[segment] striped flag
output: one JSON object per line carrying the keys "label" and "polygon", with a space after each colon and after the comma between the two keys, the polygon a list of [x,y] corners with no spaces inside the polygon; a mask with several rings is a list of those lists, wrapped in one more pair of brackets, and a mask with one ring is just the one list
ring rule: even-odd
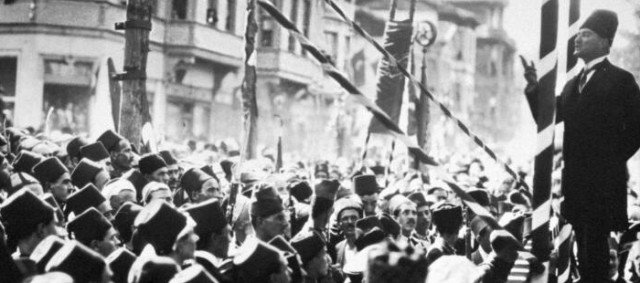
{"label": "striped flag", "polygon": [[[391,135],[406,145],[410,154],[426,164],[433,165],[437,165],[434,159],[426,154],[415,142],[401,130],[399,126],[390,119],[388,115],[373,102],[361,93],[350,81],[343,73],[338,70],[319,48],[318,48],[306,37],[298,30],[296,26],[279,11],[270,2],[263,0],[258,0],[259,5],[279,23],[282,27],[286,29],[300,42],[302,47],[321,64],[326,74],[333,79],[353,97],[355,101],[365,107],[386,129],[386,133]],[[397,65],[394,59],[394,63],[390,63]]]}
{"label": "striped flag", "polygon": [[551,234],[549,228],[549,223],[551,215],[551,179],[553,160],[553,145],[555,122],[555,88],[557,72],[558,53],[556,48],[557,44],[558,24],[558,0],[543,0],[541,11],[541,27],[539,73],[540,77],[538,84],[536,120],[537,124],[537,148],[535,162],[533,184],[533,202],[532,229],[532,253],[545,265],[545,272],[533,278],[532,282],[548,282],[549,276],[549,254],[551,250]]}
{"label": "striped flag", "polygon": [[[551,222],[555,224],[551,227],[553,232],[554,246],[558,254],[558,258],[555,270],[555,275],[559,283],[572,282],[571,276],[573,268],[572,263],[574,237],[571,224],[558,220]],[[567,78],[573,77],[580,71],[577,66],[578,58],[574,55],[575,49],[575,39],[579,29],[580,7],[580,0],[570,0],[568,12],[568,32],[569,38],[567,43],[566,58],[566,72]],[[559,210],[555,214],[559,215]],[[556,219],[560,218],[556,215]]]}

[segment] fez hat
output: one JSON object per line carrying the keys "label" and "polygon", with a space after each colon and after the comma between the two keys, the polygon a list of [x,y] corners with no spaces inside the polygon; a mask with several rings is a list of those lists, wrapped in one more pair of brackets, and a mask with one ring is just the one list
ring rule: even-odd
{"label": "fez hat", "polygon": [[314,170],[314,175],[316,175],[319,173],[325,173],[327,176],[328,178],[329,173],[329,169],[328,162],[324,161],[325,162],[320,162],[316,163]]}
{"label": "fez hat", "polygon": [[393,196],[389,202],[389,212],[391,212],[391,214],[395,214],[396,211],[400,209],[400,207],[404,204],[415,204],[410,199],[400,194],[396,194],[398,195]]}
{"label": "fez hat", "polygon": [[67,224],[67,228],[70,234],[73,234],[75,239],[86,246],[90,246],[91,241],[96,240],[102,240],[106,234],[112,227],[111,223],[97,210],[95,208],[91,207],[76,217]]}
{"label": "fez hat", "polygon": [[68,214],[72,212],[77,216],[84,212],[86,210],[92,207],[97,208],[101,204],[107,200],[104,197],[93,184],[87,184],[83,188],[72,194],[67,198],[67,202],[65,208],[65,214],[69,215]]}
{"label": "fez hat", "polygon": [[167,166],[167,164],[164,160],[159,154],[153,153],[144,154],[140,159],[138,163],[140,172],[145,175],[154,173],[157,170]]}
{"label": "fez hat", "polygon": [[124,178],[131,182],[136,190],[137,194],[136,193],[138,202],[142,202],[141,201],[143,197],[143,189],[148,182],[148,180],[137,170],[130,170],[122,176]]}
{"label": "fez hat", "polygon": [[356,228],[360,229],[365,233],[377,227],[387,235],[391,235],[396,238],[399,235],[401,228],[399,224],[394,220],[386,214],[380,215],[373,215],[356,221]]}
{"label": "fez hat", "polygon": [[499,229],[492,231],[490,238],[492,250],[497,253],[505,249],[510,248],[517,250],[524,250],[522,243],[515,238],[512,234],[505,230]]}
{"label": "fez hat", "polygon": [[313,191],[308,182],[303,180],[295,180],[295,181],[289,184],[289,190],[290,194],[294,197],[300,202],[307,200],[313,193]]}
{"label": "fez hat", "polygon": [[424,193],[420,191],[412,193],[408,197],[408,199],[414,202],[418,208],[425,206],[430,207],[433,203],[434,202],[429,203],[426,198]]}
{"label": "fez hat", "polygon": [[102,143],[98,142],[94,142],[94,143],[86,145],[80,147],[80,156],[96,162],[106,159],[110,157],[109,153]]}
{"label": "fez hat", "polygon": [[305,237],[292,240],[291,244],[299,254],[302,261],[305,265],[317,255],[326,245],[323,239],[316,233],[311,233]]}
{"label": "fez hat", "polygon": [[360,218],[362,216],[363,212],[363,206],[359,198],[355,197],[344,197],[346,198],[341,198],[337,200],[334,204],[334,212],[336,219],[336,220],[340,220],[341,214],[344,210],[352,209],[358,212]]}
{"label": "fez hat", "polygon": [[209,252],[201,250],[196,250],[194,253],[195,262],[202,266],[214,278],[220,282],[225,282],[224,278],[221,274],[219,267],[221,267],[223,263],[217,264],[218,259]]}
{"label": "fez hat", "polygon": [[54,210],[56,215],[57,215],[58,221],[64,221],[65,218],[62,209],[53,195],[49,192],[42,195],[41,198],[43,200],[51,206]]}
{"label": "fez hat", "polygon": [[33,171],[36,178],[43,182],[47,182],[52,183],[56,182],[64,173],[68,173],[67,169],[58,158],[54,157],[50,157],[45,159],[33,167]]}
{"label": "fez hat", "polygon": [[201,167],[200,166],[200,171],[201,170],[205,173],[213,178],[218,182],[220,182],[220,180],[217,175],[214,171],[213,165],[205,165]]}
{"label": "fez hat", "polygon": [[217,280],[208,272],[200,265],[193,265],[176,274],[168,283],[218,283],[219,281]]}
{"label": "fez hat", "polygon": [[260,183],[255,186],[251,206],[251,215],[259,217],[267,217],[275,214],[280,212],[284,210],[283,202],[273,185],[268,183]]}
{"label": "fez hat", "polygon": [[29,257],[36,265],[38,273],[45,273],[45,268],[49,261],[54,255],[58,250],[64,246],[65,242],[56,235],[50,235],[44,239],[38,244]]}
{"label": "fez hat", "polygon": [[360,175],[353,178],[353,183],[354,189],[357,195],[362,196],[378,193],[381,189],[377,182],[375,175]]}
{"label": "fez hat", "polygon": [[97,163],[88,159],[83,158],[78,164],[71,174],[71,179],[74,186],[81,188],[88,184],[92,183],[95,177],[103,168]]}
{"label": "fez hat", "polygon": [[54,271],[61,271],[71,276],[74,280],[74,282],[100,282],[106,266],[104,259],[97,253],[93,251],[76,241],[68,241],[50,260],[45,269],[47,272]]}
{"label": "fez hat", "polygon": [[158,153],[160,155],[167,165],[173,165],[178,163],[178,162],[173,156],[169,150],[163,150]]}
{"label": "fez hat", "polygon": [[483,189],[472,189],[467,191],[467,194],[473,198],[479,205],[484,207],[489,206],[490,206],[490,202],[489,195],[487,191]]}
{"label": "fez hat", "polygon": [[607,39],[612,43],[616,33],[618,25],[618,18],[616,13],[612,11],[608,10],[595,10],[584,22],[581,26],[580,29],[586,28],[591,30],[597,34],[601,37]]}
{"label": "fez hat", "polygon": [[54,211],[52,207],[39,198],[29,190],[25,188],[15,193],[5,200],[0,208],[0,213],[7,237],[7,241],[10,247],[18,241],[34,232],[38,224],[43,223],[47,224],[54,219]]}
{"label": "fez hat", "polygon": [[316,199],[321,198],[326,199],[334,202],[339,186],[340,188],[340,184],[337,180],[333,179],[332,180],[324,179],[319,183],[315,185],[315,191]]}
{"label": "fez hat", "polygon": [[514,191],[510,193],[508,197],[509,202],[513,204],[523,205],[529,207],[529,204],[527,200],[523,194],[518,191]]}
{"label": "fez hat", "polygon": [[118,148],[117,147],[121,140],[126,140],[126,139],[112,130],[108,130],[98,137],[97,141],[102,143],[107,150],[110,151],[114,151]]}
{"label": "fez hat", "polygon": [[194,231],[199,237],[198,244],[202,243],[206,243],[212,234],[213,233],[219,234],[227,225],[224,212],[218,200],[216,199],[211,199],[186,208],[185,210],[192,218],[196,224]]}
{"label": "fez hat", "polygon": [[459,228],[463,221],[462,216],[462,208],[459,206],[455,206],[452,204],[443,201],[436,204],[433,210],[433,216],[432,216],[434,224],[442,229],[453,228]]}
{"label": "fez hat", "polygon": [[146,242],[152,245],[159,255],[164,255],[169,254],[172,250],[173,245],[188,229],[193,227],[194,223],[187,216],[173,208],[163,201],[159,200],[152,202],[142,209],[142,210],[135,219],[134,226],[137,227],[138,235]]}
{"label": "fez hat", "polygon": [[89,144],[91,143],[86,139],[82,137],[75,137],[67,144],[66,149],[67,153],[69,157],[74,157],[80,159],[81,157],[81,153],[80,148]]}
{"label": "fez hat", "polygon": [[281,254],[273,247],[257,239],[254,238],[246,240],[238,250],[233,260],[238,276],[243,279],[243,282],[258,282],[270,276],[268,275],[279,273],[281,264],[280,259]]}
{"label": "fez hat", "polygon": [[386,170],[386,167],[379,165],[374,166],[370,167],[370,169],[373,173],[375,175],[384,175]]}
{"label": "fez hat", "polygon": [[150,283],[161,282],[169,282],[180,270],[180,268],[173,259],[165,256],[157,256],[154,254],[149,256],[145,255],[147,249],[146,247],[144,252],[135,260],[130,269],[128,276],[128,282]]}
{"label": "fez hat", "polygon": [[8,190],[7,191],[9,195],[10,195],[21,189],[25,186],[31,184],[39,184],[39,181],[28,173],[21,172],[17,172],[10,175],[10,186]]}
{"label": "fez hat", "polygon": [[130,202],[125,202],[127,203],[122,204],[118,210],[115,215],[112,223],[114,227],[120,234],[121,239],[126,243],[130,241],[132,236],[133,231],[133,227],[134,221],[138,214],[142,211],[142,207],[134,203]]}
{"label": "fez hat", "polygon": [[113,273],[111,278],[114,283],[127,283],[128,274],[131,268],[137,257],[133,253],[129,251],[125,248],[119,248],[113,252],[106,258],[106,262]]}
{"label": "fez hat", "polygon": [[268,244],[272,246],[285,253],[296,254],[298,253],[296,249],[281,235],[278,235],[269,241]]}
{"label": "fez hat", "polygon": [[223,159],[225,160],[220,161],[220,166],[225,174],[225,178],[228,180],[230,180],[232,176],[232,168],[234,164],[233,162],[227,159]]}
{"label": "fez hat", "polygon": [[14,161],[13,160],[12,166],[15,172],[23,172],[31,174],[34,166],[40,162],[45,159],[42,155],[23,150],[18,154],[18,155]]}
{"label": "fez hat", "polygon": [[374,227],[374,228],[364,234],[357,239],[356,239],[354,243],[356,246],[357,251],[360,251],[365,248],[369,246],[380,242],[384,240],[387,236],[385,232],[383,231],[378,227]]}
{"label": "fez hat", "polygon": [[181,178],[180,183],[181,181],[181,187],[188,192],[196,192],[200,190],[205,182],[210,179],[214,178],[200,169],[196,168],[191,168],[185,172]]}

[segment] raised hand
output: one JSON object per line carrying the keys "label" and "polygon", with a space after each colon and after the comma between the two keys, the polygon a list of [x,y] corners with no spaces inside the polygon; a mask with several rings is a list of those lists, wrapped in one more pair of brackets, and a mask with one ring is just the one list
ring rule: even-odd
{"label": "raised hand", "polygon": [[519,55],[522,64],[525,71],[524,73],[524,77],[527,82],[527,86],[525,88],[525,93],[528,94],[532,94],[536,92],[538,84],[537,75],[534,62],[532,60],[530,66],[522,55]]}

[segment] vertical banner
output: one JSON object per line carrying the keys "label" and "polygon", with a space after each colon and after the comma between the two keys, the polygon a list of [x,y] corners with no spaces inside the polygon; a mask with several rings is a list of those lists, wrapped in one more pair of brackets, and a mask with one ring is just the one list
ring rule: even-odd
{"label": "vertical banner", "polygon": [[[386,57],[383,57],[379,64],[376,100],[376,104],[390,117],[393,122],[397,124],[399,121],[404,91],[405,78],[400,72],[395,64],[390,63]],[[408,58],[411,45],[411,40],[413,32],[412,20],[397,21],[389,20],[385,29],[384,44],[384,48],[395,57],[399,59],[397,63],[403,68],[407,67]],[[381,133],[386,132],[386,127],[375,118],[372,119],[368,130],[373,133]]]}
{"label": "vertical banner", "polygon": [[549,228],[549,224],[551,213],[551,178],[553,162],[553,148],[555,120],[555,87],[557,75],[558,56],[557,47],[558,21],[558,0],[543,0],[541,11],[541,25],[539,73],[540,77],[537,98],[538,104],[536,116],[537,126],[537,146],[533,182],[533,206],[534,210],[532,218],[532,253],[545,265],[545,272],[535,278],[531,282],[548,282],[549,276],[549,255],[552,248],[551,243],[551,234]]}
{"label": "vertical banner", "polygon": [[242,159],[247,160],[252,159],[256,157],[257,135],[257,120],[258,112],[256,96],[256,82],[257,78],[256,71],[256,36],[258,32],[256,4],[255,0],[247,0],[247,19],[245,33],[245,52],[244,63],[245,73],[242,85],[242,103],[243,109],[244,137]]}

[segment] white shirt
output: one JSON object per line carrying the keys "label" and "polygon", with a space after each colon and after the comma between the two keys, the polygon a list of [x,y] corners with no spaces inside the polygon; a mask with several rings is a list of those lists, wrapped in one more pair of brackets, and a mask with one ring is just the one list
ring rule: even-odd
{"label": "white shirt", "polygon": [[605,55],[594,59],[588,63],[584,66],[583,70],[588,71],[586,75],[585,85],[586,85],[595,72],[593,71],[593,67],[599,63],[600,63],[606,59],[607,59],[608,55]]}

